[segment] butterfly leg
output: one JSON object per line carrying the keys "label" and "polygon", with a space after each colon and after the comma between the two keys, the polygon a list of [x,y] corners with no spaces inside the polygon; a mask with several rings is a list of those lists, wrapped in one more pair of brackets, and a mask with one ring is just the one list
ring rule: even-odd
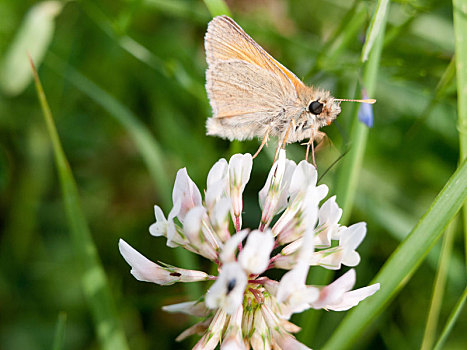
{"label": "butterfly leg", "polygon": [[285,134],[281,141],[278,141],[278,143],[277,148],[275,153],[274,162],[275,162],[278,156],[279,152],[281,148],[285,148],[286,142],[292,126],[293,124],[294,126],[295,122],[292,118],[292,121],[290,122]]}
{"label": "butterfly leg", "polygon": [[305,159],[308,161],[309,154],[310,148],[311,146],[312,162],[312,163],[315,167],[316,168],[315,154],[314,141],[312,137],[308,140],[307,146]]}
{"label": "butterfly leg", "polygon": [[[324,138],[325,138],[326,134],[322,132],[312,129],[311,137],[310,138],[307,144],[307,147],[305,159],[308,161],[309,152],[311,146],[312,160],[312,164],[316,167],[315,151],[317,151],[322,146]],[[317,142],[317,147],[315,150],[314,143],[315,139]]]}
{"label": "butterfly leg", "polygon": [[264,136],[261,144],[256,152],[252,157],[253,159],[256,158],[264,146],[267,145],[267,141],[268,143],[270,129],[269,128],[266,132],[265,136]]}

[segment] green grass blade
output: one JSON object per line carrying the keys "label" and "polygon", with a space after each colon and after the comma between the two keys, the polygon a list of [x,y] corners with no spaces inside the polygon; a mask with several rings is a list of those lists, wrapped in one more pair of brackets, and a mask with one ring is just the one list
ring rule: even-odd
{"label": "green grass blade", "polygon": [[181,87],[200,101],[205,103],[204,85],[189,74],[184,66],[179,62],[175,60],[169,62],[162,59],[157,56],[146,47],[128,35],[124,35],[119,32],[105,13],[95,4],[91,2],[85,2],[81,4],[86,13],[114,42],[135,58],[160,74],[168,80],[175,80]]}
{"label": "green grass blade", "polygon": [[374,44],[378,40],[382,40],[382,38],[378,38],[384,30],[386,25],[386,21],[389,4],[389,0],[379,0],[376,6],[375,11],[372,17],[366,38],[364,46],[362,51],[361,60],[363,62],[367,61]]}
{"label": "green grass blade", "polygon": [[459,299],[450,315],[438,341],[433,349],[434,350],[441,350],[443,347],[443,345],[456,322],[462,310],[467,299],[467,286]]}
{"label": "green grass blade", "polygon": [[96,332],[103,349],[110,350],[124,350],[128,348],[124,332],[119,322],[105,272],[100,261],[97,250],[88,227],[80,202],[78,191],[72,172],[61,144],[47,100],[37,73],[32,64],[36,88],[49,135],[52,142],[53,149],[64,200],[66,213],[69,221],[71,235],[80,270],[82,287],[95,323]]}
{"label": "green grass blade", "polygon": [[324,349],[347,349],[354,343],[369,324],[385,307],[389,302],[408,281],[435,243],[441,236],[444,229],[461,207],[467,197],[467,163],[465,160],[452,176],[432,204],[428,210],[408,236],[399,246],[384,265],[372,283],[381,282],[381,288],[378,292],[349,313],[336,330],[326,345]]}
{"label": "green grass blade", "polygon": [[225,2],[222,0],[204,0],[204,2],[210,13],[212,17],[223,15],[231,16],[230,13],[229,9]]}
{"label": "green grass blade", "polygon": [[408,139],[414,138],[415,135],[419,130],[423,123],[424,124],[436,106],[446,94],[448,89],[454,81],[456,74],[456,60],[454,55],[443,73],[441,77],[431,98],[417,119],[406,134]]}
{"label": "green grass blade", "polygon": [[[65,65],[58,57],[49,54],[49,60],[52,62],[51,67],[60,73],[66,72],[65,78],[69,80],[75,87],[86,95],[105,110],[120,123],[133,139],[145,163],[154,182],[154,185],[162,201],[162,206],[168,210],[171,206],[171,193],[173,180],[169,179],[165,160],[160,146],[157,141],[146,126],[125,106],[94,83],[73,68]],[[198,265],[193,254],[183,249],[176,249],[174,252],[178,264],[184,267],[192,269],[196,269]],[[200,286],[197,284],[183,284],[192,299],[200,297]]]}
{"label": "green grass blade", "polygon": [[[466,65],[467,59],[467,44],[466,40],[467,26],[467,0],[453,0],[453,11],[455,38],[456,61],[457,79],[458,111],[458,122],[460,153],[460,161],[464,160],[467,156],[467,69]],[[464,222],[464,236],[465,250],[467,253],[467,206],[464,206],[463,212]]]}
{"label": "green grass blade", "polygon": [[170,15],[177,17],[189,19],[191,21],[196,21],[200,23],[205,23],[209,18],[209,16],[203,5],[199,2],[195,1],[173,0],[145,0],[144,2],[145,6],[151,7],[165,14]]}
{"label": "green grass blade", "polygon": [[23,92],[26,87],[32,82],[32,75],[26,53],[30,55],[36,64],[39,66],[53,38],[55,27],[55,19],[61,12],[65,2],[55,1],[42,1],[31,7],[27,13],[16,35],[2,60],[0,67],[0,88],[6,95],[15,96]]}
{"label": "green grass blade", "polygon": [[58,316],[53,345],[53,350],[60,350],[64,349],[65,329],[66,328],[67,314],[63,312],[60,312]]}
{"label": "green grass blade", "polygon": [[[340,222],[345,225],[350,216],[358,181],[368,134],[368,127],[359,121],[356,109],[352,126],[351,135],[352,144],[348,153],[342,160],[343,164],[338,174],[336,186],[337,199],[340,205],[343,209],[343,215]],[[378,31],[379,35],[371,52],[370,58],[364,67],[363,74],[364,85],[369,95],[372,95],[375,89],[378,68],[383,44],[384,30],[384,26],[387,16],[384,16],[384,20],[378,27],[373,30]],[[307,344],[311,344],[322,313],[318,312],[309,313],[303,316],[303,323],[306,327],[302,340]],[[322,284],[328,284],[332,278],[334,273],[330,269],[322,273],[321,280]],[[367,41],[369,35],[374,35],[372,31],[367,32]],[[362,16],[357,8],[357,17]],[[375,15],[380,13],[382,13],[377,11]],[[387,6],[384,13],[386,14]]]}
{"label": "green grass blade", "polygon": [[456,219],[454,219],[448,226],[444,235],[443,240],[442,249],[439,261],[439,266],[435,280],[432,298],[424,335],[421,347],[421,350],[427,350],[432,349],[435,339],[438,321],[440,314],[446,282],[450,258],[452,251],[456,229]]}
{"label": "green grass blade", "polygon": [[345,16],[340,25],[330,38],[333,38],[325,44],[318,55],[314,67],[305,76],[305,80],[313,74],[318,72],[323,69],[326,70],[332,68],[341,57],[342,54],[345,50],[357,37],[364,26],[367,19],[367,10],[363,3],[358,2],[351,8]]}
{"label": "green grass blade", "polygon": [[[354,115],[351,131],[350,142],[350,150],[347,156],[343,158],[343,163],[337,177],[336,188],[337,200],[343,209],[343,215],[341,221],[344,225],[347,223],[350,216],[359,179],[359,174],[361,169],[369,131],[368,127],[358,120],[357,109]],[[383,48],[384,30],[387,17],[385,14],[382,20],[378,19],[378,26],[374,26],[367,34],[366,42],[373,36],[376,30],[378,35],[370,53],[369,58],[363,69],[363,85],[369,96],[373,99],[375,90],[381,53]],[[381,12],[377,9],[374,16],[380,16]],[[384,8],[384,15],[388,10],[387,4]],[[371,22],[375,22],[374,17]]]}

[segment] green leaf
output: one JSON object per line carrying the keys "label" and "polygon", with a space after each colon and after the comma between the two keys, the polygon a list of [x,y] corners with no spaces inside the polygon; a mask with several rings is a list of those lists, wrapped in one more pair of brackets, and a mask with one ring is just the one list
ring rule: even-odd
{"label": "green leaf", "polygon": [[45,1],[38,3],[31,8],[26,15],[16,35],[6,53],[0,68],[0,88],[7,95],[14,96],[22,93],[32,80],[32,75],[28,60],[29,54],[38,67],[40,65],[53,37],[55,25],[55,18],[62,10],[64,3],[57,1]]}
{"label": "green leaf", "polygon": [[434,350],[441,350],[443,347],[443,345],[452,329],[462,310],[467,299],[467,287],[466,287],[451,313],[438,341],[433,349]]}
{"label": "green leaf", "polygon": [[[458,106],[458,122],[460,153],[460,161],[466,159],[467,155],[467,69],[466,65],[467,59],[467,44],[466,40],[467,26],[467,1],[463,0],[453,0],[453,10],[455,38],[456,61]],[[465,252],[467,252],[467,206],[464,206],[463,214]]]}
{"label": "green leaf", "polygon": [[446,285],[447,274],[449,266],[449,262],[452,251],[456,229],[456,219],[454,219],[448,226],[443,238],[442,250],[439,261],[439,265],[434,284],[433,293],[431,301],[430,309],[428,313],[427,321],[423,339],[420,349],[423,350],[428,350],[433,348],[433,345],[437,331],[437,326],[440,315],[444,292]]}
{"label": "green leaf", "polygon": [[387,14],[389,6],[389,0],[379,0],[376,6],[376,8],[371,20],[366,37],[365,43],[362,51],[361,60],[362,62],[366,62],[369,56],[374,44],[381,32],[383,32],[385,27],[386,23]]}
{"label": "green leaf", "polygon": [[465,160],[452,176],[432,204],[428,210],[408,236],[399,246],[384,265],[372,283],[381,283],[381,289],[374,295],[350,312],[341,323],[327,343],[324,349],[347,349],[355,342],[365,329],[397,294],[410,279],[427,254],[441,236],[445,227],[449,223],[459,210],[467,197],[467,163]]}
{"label": "green leaf", "polygon": [[80,275],[83,291],[94,319],[94,325],[102,348],[108,350],[123,350],[128,349],[126,338],[116,313],[113,297],[110,291],[107,278],[101,262],[80,203],[79,195],[76,183],[59,138],[48,102],[34,66],[31,60],[36,88],[49,135],[52,142],[56,164],[62,190],[66,213],[69,223],[72,241],[79,264]]}
{"label": "green leaf", "polygon": [[60,312],[58,316],[57,323],[55,331],[54,341],[53,346],[53,350],[60,350],[64,349],[65,328],[66,328],[67,314],[63,312]]}
{"label": "green leaf", "polygon": [[210,13],[212,17],[223,15],[231,16],[230,13],[229,9],[225,2],[222,0],[204,0],[204,2]]}
{"label": "green leaf", "polygon": [[[353,118],[350,140],[348,156],[344,157],[342,166],[338,174],[336,182],[336,187],[337,200],[343,209],[342,223],[346,224],[351,214],[355,195],[357,188],[367,142],[369,129],[366,125],[359,121],[357,114],[358,110],[356,108]],[[368,31],[366,42],[368,42],[373,35],[377,34],[377,38],[372,39],[375,43],[368,60],[363,67],[363,87],[367,90],[368,96],[372,98],[375,91],[378,74],[379,64],[384,40],[384,30],[387,16],[378,19],[378,26]],[[375,17],[381,14],[381,2],[379,2],[377,9],[372,19],[372,23],[376,22]],[[387,11],[387,5],[384,6],[384,15]],[[364,45],[362,52],[366,49]]]}

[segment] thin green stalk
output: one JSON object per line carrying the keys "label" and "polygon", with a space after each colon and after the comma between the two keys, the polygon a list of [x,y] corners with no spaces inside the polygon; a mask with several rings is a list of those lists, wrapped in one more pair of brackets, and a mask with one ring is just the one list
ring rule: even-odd
{"label": "thin green stalk", "polygon": [[210,13],[212,17],[223,15],[231,16],[230,13],[229,9],[226,3],[222,0],[204,0],[204,2]]}
{"label": "thin green stalk", "polygon": [[453,219],[445,231],[439,262],[439,266],[434,283],[434,287],[424,335],[420,350],[427,350],[432,349],[435,339],[438,321],[442,304],[450,258],[452,251],[455,233],[456,231],[456,219]]}
{"label": "thin green stalk", "polygon": [[[56,56],[50,54],[46,63],[51,62],[50,67],[70,81],[75,87],[86,95],[105,110],[122,125],[132,138],[136,145],[147,167],[152,178],[163,208],[167,209],[171,207],[171,196],[172,180],[169,180],[169,175],[166,168],[166,163],[160,145],[148,129],[127,107],[123,105],[116,99],[80,73],[71,67],[66,65]],[[197,264],[196,259],[193,254],[183,249],[177,249],[173,251],[179,265],[191,269],[196,269]],[[200,295],[200,285],[190,283],[183,286],[192,299],[197,299]]]}
{"label": "thin green stalk", "polygon": [[[368,127],[358,120],[357,111],[355,112],[351,133],[351,144],[348,154],[344,157],[342,166],[338,174],[336,188],[337,199],[343,210],[343,215],[340,222],[345,225],[347,223],[350,216],[359,177],[359,173],[361,168],[368,135]],[[385,25],[387,17],[388,3],[382,7],[380,0],[371,20],[372,25],[367,33],[367,41],[377,33],[377,39],[370,52],[369,60],[364,64],[363,73],[363,83],[367,91],[370,96],[374,93],[376,84],[377,74],[383,43]],[[303,322],[307,328],[304,343],[311,344],[319,322],[322,312],[314,312],[306,314],[307,319]],[[326,270],[322,275],[323,284],[328,284],[334,273],[332,270]],[[364,50],[369,50],[368,45],[364,45],[362,49],[362,58]],[[376,18],[378,18],[377,24],[375,24]],[[382,10],[384,15],[381,17]]]}
{"label": "thin green stalk", "polygon": [[381,35],[385,29],[387,18],[387,14],[389,7],[389,0],[379,0],[376,6],[375,11],[370,22],[364,45],[362,51],[361,59],[363,63],[368,59],[370,54],[373,50],[373,45],[379,41],[383,41],[384,39]]}
{"label": "thin green stalk", "polygon": [[[467,69],[466,65],[467,59],[467,43],[466,39],[467,27],[467,0],[453,0],[453,11],[455,38],[456,63],[457,77],[458,111],[458,122],[460,153],[460,161],[463,161],[467,156]],[[467,205],[463,208],[464,226],[464,236],[465,250],[467,253]],[[467,254],[465,254],[466,258],[467,260]]]}
{"label": "thin green stalk", "polygon": [[64,312],[60,312],[58,316],[55,332],[54,340],[53,345],[53,350],[60,350],[64,349],[65,329],[66,328],[67,314]]}
{"label": "thin green stalk", "polygon": [[353,344],[370,324],[383,310],[409,280],[430,250],[441,236],[444,229],[460,209],[467,198],[467,161],[464,161],[451,177],[425,214],[407,237],[398,247],[384,265],[372,282],[381,284],[381,289],[374,295],[363,302],[346,316],[327,343],[324,349],[329,350],[347,349]]}
{"label": "thin green stalk", "polygon": [[77,186],[59,138],[50,108],[34,65],[31,61],[36,89],[49,135],[52,142],[56,164],[64,199],[66,213],[69,221],[71,237],[78,261],[81,280],[83,291],[94,319],[95,327],[102,348],[108,350],[124,350],[129,348],[117,315],[113,299],[105,272],[100,261],[97,250],[90,232],[80,201]]}
{"label": "thin green stalk", "polygon": [[[341,220],[343,224],[347,223],[351,213],[357,188],[369,131],[368,127],[358,120],[357,111],[356,109],[354,116],[351,130],[349,154],[343,159],[343,163],[337,177],[336,189],[337,199],[343,210],[343,216]],[[366,42],[376,35],[372,32],[377,30],[377,35],[374,44],[371,45],[371,51],[366,55],[364,50],[368,50],[369,44],[366,44],[362,50],[362,59],[368,55],[369,57],[363,68],[363,86],[370,97],[374,97],[380,58],[383,46],[384,32],[389,4],[388,2],[383,0],[378,2],[377,8],[372,19],[372,24],[368,32]],[[381,17],[381,11],[384,11],[385,16]],[[374,24],[376,20],[378,16],[378,24]]]}
{"label": "thin green stalk", "polygon": [[450,315],[438,341],[433,349],[434,350],[441,350],[445,342],[456,322],[462,310],[467,299],[467,286],[459,299]]}

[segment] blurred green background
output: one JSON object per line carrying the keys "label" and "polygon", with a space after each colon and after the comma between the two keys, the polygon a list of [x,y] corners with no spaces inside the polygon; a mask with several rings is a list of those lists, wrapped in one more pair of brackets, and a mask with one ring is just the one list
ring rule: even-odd
{"label": "blurred green background", "polygon": [[[153,204],[161,205],[167,214],[171,207],[171,191],[176,171],[183,166],[202,191],[211,165],[221,157],[229,158],[235,152],[255,152],[259,142],[232,143],[205,135],[205,119],[211,114],[204,87],[205,64],[203,37],[211,15],[203,1],[175,0],[69,1],[39,15],[32,24],[26,18],[38,1],[0,1],[0,91],[0,349],[51,349],[56,344],[57,320],[63,311],[66,315],[63,349],[100,349],[90,311],[82,292],[80,276],[50,142],[34,86],[28,82],[29,67],[11,56],[15,43],[23,40],[33,56],[67,157],[76,180],[84,213],[110,284],[118,315],[131,349],[188,349],[196,338],[177,344],[173,339],[194,320],[160,311],[162,305],[188,300],[184,284],[164,287],[136,281],[129,273],[129,267],[118,252],[117,243],[121,237],[149,258],[188,268],[188,258],[165,246],[165,239],[150,237],[148,227],[154,221]],[[368,235],[359,250],[363,260],[357,268],[357,288],[366,285],[417,222],[456,168],[459,158],[452,8],[451,1],[400,0],[391,2],[374,96],[375,125],[369,132],[364,161],[348,223],[367,221]],[[362,77],[360,56],[362,44],[376,1],[322,0],[267,1],[227,0],[232,17],[267,51],[308,83],[328,89],[338,98],[358,97]],[[418,349],[423,339],[441,245],[439,241],[407,285],[366,332],[357,349]],[[467,281],[460,220],[455,232],[438,328],[442,327]],[[317,154],[318,172],[323,173],[341,154],[350,148],[351,121],[359,105],[347,103],[335,124],[323,129],[331,141]],[[293,319],[305,329],[297,336],[315,349],[323,345],[345,313],[309,310]],[[260,217],[256,194],[265,182],[275,144],[271,143],[254,162],[252,177],[245,194],[245,227],[256,227]],[[444,349],[466,349],[467,314],[462,313],[449,337]],[[330,195],[336,194],[335,183],[342,162],[338,162],[321,180],[330,186]],[[288,156],[298,161],[304,158],[305,148],[297,144],[288,146]],[[319,266],[311,269],[310,280],[322,278]],[[209,271],[210,264],[192,256],[199,268]],[[198,294],[209,286],[201,283],[189,293]]]}

